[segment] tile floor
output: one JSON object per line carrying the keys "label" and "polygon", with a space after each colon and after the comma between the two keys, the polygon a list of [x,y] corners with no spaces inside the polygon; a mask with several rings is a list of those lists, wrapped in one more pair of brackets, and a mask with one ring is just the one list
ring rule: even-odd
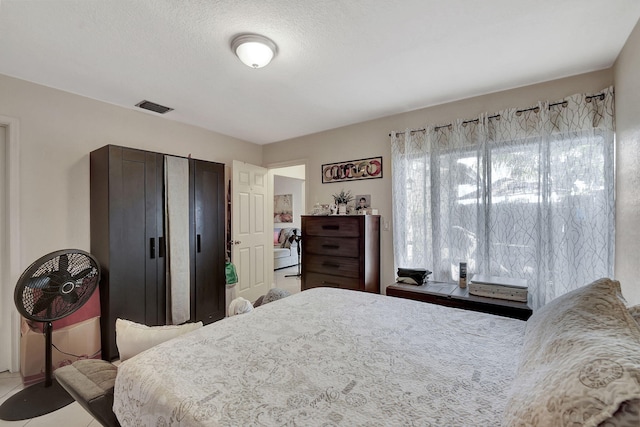
{"label": "tile floor", "polygon": [[[52,413],[31,419],[20,421],[8,421],[0,420],[0,427],[20,427],[24,426],[33,427],[101,427],[100,423],[93,419],[91,415],[82,408],[78,403],[75,402],[65,407]],[[274,285],[279,288],[287,290],[292,293],[300,292],[301,288],[300,277],[285,277],[286,275],[297,275],[297,267],[290,267],[283,269],[274,271]],[[19,391],[23,389],[21,378],[19,373],[10,373],[5,371],[0,374],[0,404]]]}
{"label": "tile floor", "polygon": [[300,277],[284,277],[287,276],[296,275],[299,269],[295,266],[274,271],[274,287],[284,289],[288,291],[293,294],[301,291],[301,282]]}
{"label": "tile floor", "polygon": [[[92,418],[93,417],[76,402],[73,403],[52,413],[31,419],[19,421],[8,421],[0,420],[0,427],[8,426],[51,427],[101,427],[100,423]],[[22,381],[19,373],[10,373],[5,371],[0,374],[0,403],[2,403],[14,394],[22,390]]]}

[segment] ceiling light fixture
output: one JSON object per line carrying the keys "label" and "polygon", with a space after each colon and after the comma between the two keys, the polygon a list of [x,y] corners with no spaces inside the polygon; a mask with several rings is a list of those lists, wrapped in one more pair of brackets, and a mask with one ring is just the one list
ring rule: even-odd
{"label": "ceiling light fixture", "polygon": [[269,39],[263,36],[252,34],[243,34],[234,38],[231,43],[231,48],[242,62],[248,66],[254,68],[261,68],[268,65],[277,52],[277,47],[275,43]]}

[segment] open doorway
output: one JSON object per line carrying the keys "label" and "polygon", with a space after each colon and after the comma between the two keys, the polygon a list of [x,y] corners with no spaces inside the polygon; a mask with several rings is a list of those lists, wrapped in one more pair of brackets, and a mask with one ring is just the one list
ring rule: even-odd
{"label": "open doorway", "polygon": [[[8,210],[7,196],[8,168],[6,140],[6,126],[0,124],[0,273],[0,281],[1,285],[0,292],[0,342],[8,344],[11,343],[11,319],[10,314],[13,308],[10,297],[12,289],[9,276],[7,273],[9,248],[7,244],[8,240],[7,236]],[[11,349],[11,345],[2,345],[3,350],[0,353],[0,371],[10,370],[11,366],[11,352],[6,350]]]}
{"label": "open doorway", "polygon": [[18,120],[10,117],[0,116],[0,261],[0,372],[7,370],[16,373],[19,369],[20,317],[13,303],[13,296],[14,286],[20,273],[19,202],[19,177]]}
{"label": "open doorway", "polygon": [[300,272],[301,216],[306,213],[306,165],[303,161],[296,164],[278,165],[269,169],[270,180],[273,197],[273,258],[274,280],[273,286],[295,293],[300,291]]}

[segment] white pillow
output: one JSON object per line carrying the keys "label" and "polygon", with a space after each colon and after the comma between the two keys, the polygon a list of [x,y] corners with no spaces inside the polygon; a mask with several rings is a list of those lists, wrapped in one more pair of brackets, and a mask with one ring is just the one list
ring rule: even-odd
{"label": "white pillow", "polygon": [[504,412],[503,426],[633,426],[640,426],[640,327],[630,315],[623,299],[618,281],[603,278],[559,297],[535,311],[527,322],[524,343],[520,355],[518,368]]}
{"label": "white pillow", "polygon": [[254,308],[251,302],[242,297],[238,297],[230,302],[228,313],[229,317],[240,314],[250,313]]}
{"label": "white pillow", "polygon": [[120,362],[132,357],[139,353],[168,340],[179,336],[197,329],[203,326],[203,322],[192,323],[188,323],[181,325],[154,326],[152,327],[119,318],[116,321],[116,342],[120,357]]}

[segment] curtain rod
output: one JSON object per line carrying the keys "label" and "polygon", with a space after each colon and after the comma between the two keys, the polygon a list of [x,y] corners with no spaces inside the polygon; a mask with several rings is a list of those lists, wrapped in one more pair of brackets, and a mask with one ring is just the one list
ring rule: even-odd
{"label": "curtain rod", "polygon": [[[585,97],[586,102],[590,103],[594,98],[598,98],[603,101],[605,97],[605,93],[600,94],[592,95]],[[516,110],[516,115],[520,115],[524,112],[530,111],[539,112],[539,107],[535,106],[527,109]],[[555,106],[561,105],[562,107],[566,107],[568,105],[568,101],[564,100],[556,103],[549,104],[549,109]],[[464,126],[469,123],[475,123],[479,122],[479,119],[472,119],[461,122]],[[450,124],[433,127],[435,131],[443,128],[449,128],[453,125],[450,122]],[[411,133],[425,131],[427,128],[422,128],[418,129],[413,129],[410,131]],[[501,114],[496,114],[488,117],[488,119],[499,119]],[[407,133],[403,131],[401,132],[395,132],[396,135],[404,134]],[[391,132],[388,136],[392,136]]]}

